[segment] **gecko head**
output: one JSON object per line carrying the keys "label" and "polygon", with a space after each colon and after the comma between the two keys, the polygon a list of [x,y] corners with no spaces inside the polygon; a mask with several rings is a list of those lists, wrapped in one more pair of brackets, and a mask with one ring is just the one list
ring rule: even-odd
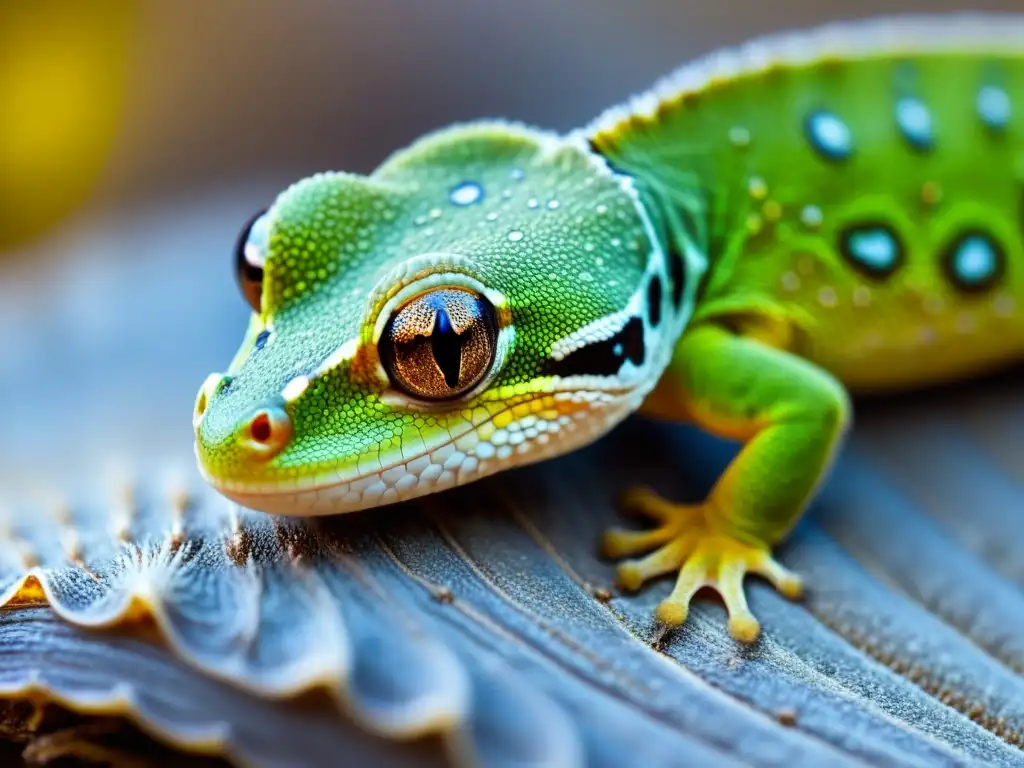
{"label": "gecko head", "polygon": [[242,292],[254,310],[244,342],[226,374],[212,374],[199,390],[194,415],[196,453],[202,474],[218,491],[250,508],[283,514],[310,515],[352,511],[420,495],[476,479],[495,471],[567,451],[593,439],[637,406],[668,360],[662,340],[676,321],[682,269],[673,271],[629,180],[612,172],[581,143],[502,123],[482,123],[448,129],[420,140],[365,177],[342,173],[321,174],[296,183],[245,227],[236,252]]}

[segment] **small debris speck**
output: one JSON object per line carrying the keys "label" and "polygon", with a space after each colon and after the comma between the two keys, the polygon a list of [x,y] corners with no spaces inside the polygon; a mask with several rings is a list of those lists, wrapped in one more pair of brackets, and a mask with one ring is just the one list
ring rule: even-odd
{"label": "small debris speck", "polygon": [[776,711],[776,718],[780,725],[788,727],[794,727],[797,723],[797,713],[795,709],[791,708],[784,708]]}

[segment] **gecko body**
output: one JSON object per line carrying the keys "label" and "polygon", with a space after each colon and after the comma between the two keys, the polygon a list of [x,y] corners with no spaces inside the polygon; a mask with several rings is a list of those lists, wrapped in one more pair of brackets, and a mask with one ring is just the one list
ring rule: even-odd
{"label": "gecko body", "polygon": [[205,477],[222,493],[253,509],[302,516],[356,511],[430,493],[585,446],[633,412],[688,422],[743,444],[704,502],[681,506],[642,488],[626,492],[623,504],[655,521],[648,531],[609,531],[604,551],[618,559],[620,584],[632,589],[661,574],[676,573],[676,586],[656,612],[665,623],[682,623],[694,592],[708,585],[722,594],[735,638],[753,642],[760,628],[744,597],[744,576],[760,574],[790,598],[801,594],[803,583],[771,555],[814,497],[851,422],[850,394],[921,386],[982,373],[1022,357],[1024,341],[1024,21],[1016,17],[887,18],[767,39],[690,64],[646,93],[566,137],[504,121],[471,123],[437,131],[395,154],[369,176],[330,172],[299,181],[246,227],[236,254],[243,291],[254,311],[243,345],[227,373],[210,375],[199,392],[194,417],[197,456]]}

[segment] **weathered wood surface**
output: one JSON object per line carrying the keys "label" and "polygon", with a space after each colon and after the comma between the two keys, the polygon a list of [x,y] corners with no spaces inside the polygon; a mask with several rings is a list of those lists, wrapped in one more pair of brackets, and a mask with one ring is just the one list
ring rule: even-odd
{"label": "weathered wood surface", "polygon": [[[0,615],[0,693],[54,700],[75,711],[124,715],[161,742],[255,766],[361,764],[430,765],[461,758],[487,765],[1024,765],[1024,536],[1024,393],[1014,373],[975,385],[867,404],[859,410],[855,435],[815,507],[782,551],[782,560],[807,576],[807,601],[792,605],[758,582],[750,590],[751,605],[764,622],[763,638],[755,648],[741,648],[726,635],[724,609],[713,599],[699,600],[686,627],[663,635],[650,620],[668,580],[627,597],[612,590],[613,566],[594,556],[600,531],[619,520],[613,498],[624,486],[641,481],[682,500],[700,497],[733,450],[690,429],[633,420],[587,450],[419,502],[335,520],[288,521],[236,509],[203,488],[191,468],[189,413],[194,392],[207,372],[224,366],[240,337],[244,312],[230,282],[229,247],[248,206],[241,194],[169,208],[52,241],[0,276],[0,385],[5,414],[0,456],[5,525],[0,536],[0,592],[9,606]],[[65,263],[44,259],[59,251],[73,254]]]}

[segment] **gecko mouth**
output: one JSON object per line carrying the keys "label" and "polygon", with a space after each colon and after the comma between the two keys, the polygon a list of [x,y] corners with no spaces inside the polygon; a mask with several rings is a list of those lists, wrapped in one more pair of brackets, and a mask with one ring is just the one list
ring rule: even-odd
{"label": "gecko mouth", "polygon": [[390,457],[382,457],[380,469],[360,473],[354,465],[348,478],[344,469],[336,469],[320,475],[277,481],[254,481],[217,477],[198,460],[201,476],[220,494],[242,506],[257,511],[290,516],[315,516],[353,512],[402,501],[476,481],[498,471],[540,461],[567,452],[595,439],[620,421],[631,410],[620,392],[578,392],[539,395],[506,406],[499,413],[411,459],[402,457],[400,448]]}

